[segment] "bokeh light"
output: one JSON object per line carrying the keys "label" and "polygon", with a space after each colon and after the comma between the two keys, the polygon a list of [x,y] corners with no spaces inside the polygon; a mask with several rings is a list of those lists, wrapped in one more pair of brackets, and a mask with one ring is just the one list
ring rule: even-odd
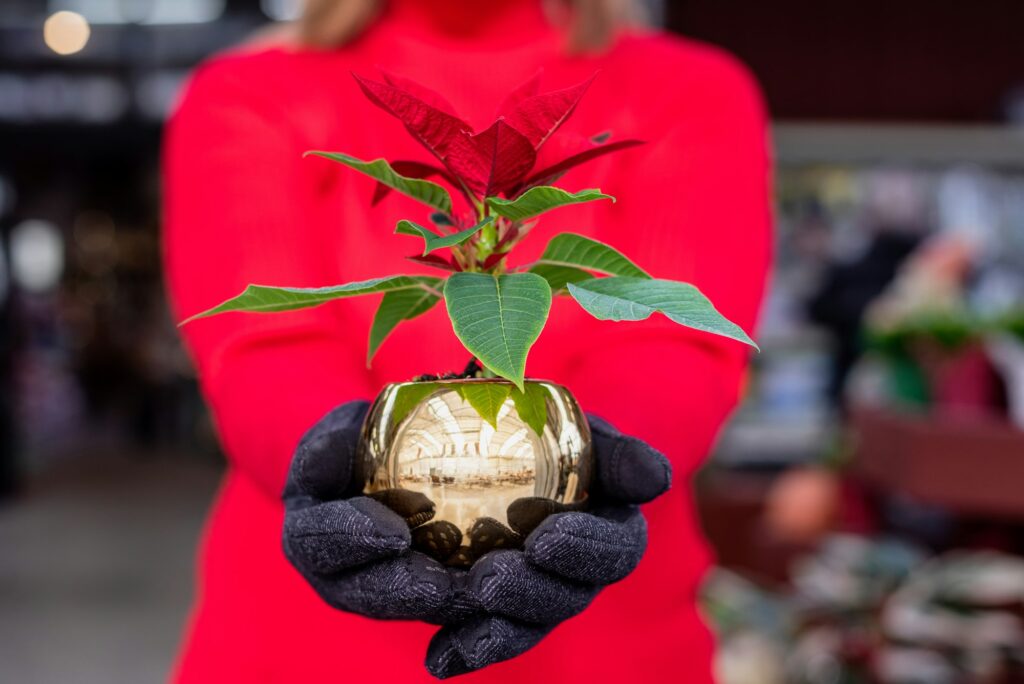
{"label": "bokeh light", "polygon": [[68,11],[58,11],[46,19],[43,29],[44,41],[49,48],[59,55],[70,55],[82,51],[88,42],[91,34],[91,29],[87,20],[80,14]]}
{"label": "bokeh light", "polygon": [[59,229],[48,221],[32,219],[23,222],[13,228],[10,235],[10,254],[12,279],[27,292],[36,293],[45,293],[51,291],[57,286],[64,269],[64,239]]}

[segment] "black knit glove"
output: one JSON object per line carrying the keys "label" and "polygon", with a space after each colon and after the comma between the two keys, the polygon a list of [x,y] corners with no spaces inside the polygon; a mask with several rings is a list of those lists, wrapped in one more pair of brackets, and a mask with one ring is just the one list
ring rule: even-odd
{"label": "black knit glove", "polygon": [[283,496],[286,510],[283,534],[283,550],[288,559],[327,603],[340,609],[375,618],[433,621],[448,608],[454,591],[452,571],[426,555],[411,550],[410,526],[430,517],[433,505],[426,497],[409,492],[411,502],[405,518],[374,498],[360,495],[365,483],[353,475],[362,422],[368,408],[367,402],[350,402],[331,411],[302,438],[294,455]]}
{"label": "black knit glove", "polygon": [[672,472],[666,459],[643,442],[621,434],[601,419],[591,418],[598,479],[591,494],[589,512],[569,511],[543,517],[544,508],[538,500],[524,499],[514,502],[508,514],[520,530],[532,529],[521,549],[486,552],[468,571],[445,565],[413,549],[413,535],[421,533],[433,512],[433,504],[422,495],[393,489],[371,497],[358,495],[364,483],[353,480],[353,465],[366,402],[353,402],[332,411],[303,438],[295,454],[284,494],[286,509],[283,544],[286,556],[326,602],[337,608],[380,619],[412,619],[445,625],[430,642],[426,665],[431,673],[441,678],[469,672],[520,654],[537,644],[555,625],[581,612],[604,585],[620,580],[635,568],[646,546],[646,524],[636,505],[653,499],[668,489]]}
{"label": "black knit glove", "polygon": [[557,624],[581,612],[604,586],[623,579],[636,567],[647,545],[646,523],[637,505],[652,500],[669,489],[672,468],[664,456],[638,439],[621,434],[605,420],[589,416],[598,475],[591,494],[589,512],[567,512],[550,515],[526,538],[523,551],[493,551],[476,562],[469,572],[467,591],[484,609],[486,613],[443,628],[431,639],[426,662],[428,670],[440,679],[465,673],[520,655],[538,643]]}

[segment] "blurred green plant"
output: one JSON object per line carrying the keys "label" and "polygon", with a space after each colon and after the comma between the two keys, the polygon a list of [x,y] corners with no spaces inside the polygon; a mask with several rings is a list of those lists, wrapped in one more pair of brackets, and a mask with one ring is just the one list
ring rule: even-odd
{"label": "blurred green plant", "polygon": [[883,327],[867,327],[864,332],[866,348],[885,356],[904,358],[912,353],[917,345],[924,343],[934,345],[947,352],[957,351],[982,338],[989,328],[982,320],[964,311],[937,311],[933,312],[922,312],[909,315],[899,322]]}
{"label": "blurred green plant", "polygon": [[995,331],[1008,334],[1020,341],[1024,343],[1024,308],[1020,308],[1003,314],[996,319],[991,326]]}

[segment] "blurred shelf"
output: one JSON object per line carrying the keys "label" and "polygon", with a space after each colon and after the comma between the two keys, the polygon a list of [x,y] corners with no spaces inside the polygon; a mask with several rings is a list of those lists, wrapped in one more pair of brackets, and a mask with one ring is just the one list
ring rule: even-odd
{"label": "blurred shelf", "polygon": [[778,473],[755,473],[731,471],[717,468],[709,468],[704,471],[698,479],[695,491],[695,501],[703,534],[714,550],[717,565],[728,568],[760,583],[782,586],[787,580],[790,566],[795,558],[807,549],[777,540],[764,523],[765,507]]}
{"label": "blurred shelf", "polygon": [[1024,171],[1024,127],[992,125],[875,124],[789,123],[774,124],[772,131],[777,162],[781,165],[795,165],[824,163],[837,164],[908,163],[935,165],[978,164]]}
{"label": "blurred shelf", "polygon": [[817,461],[831,440],[835,428],[832,415],[824,411],[806,415],[801,421],[790,416],[774,414],[766,410],[748,409],[739,413],[722,435],[714,451],[714,463],[719,466],[736,469],[778,468]]}
{"label": "blurred shelf", "polygon": [[924,503],[935,504],[959,513],[1017,519],[1024,519],[1024,433],[1009,424],[996,419],[973,418],[956,420],[951,417],[893,413],[875,410],[858,410],[853,416],[852,424],[855,436],[854,471],[868,485],[889,493],[904,494]]}

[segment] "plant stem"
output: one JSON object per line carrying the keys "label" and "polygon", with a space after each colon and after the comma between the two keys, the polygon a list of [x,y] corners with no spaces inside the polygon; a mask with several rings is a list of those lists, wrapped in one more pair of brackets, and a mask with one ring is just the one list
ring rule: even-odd
{"label": "plant stem", "polygon": [[451,252],[458,266],[464,271],[469,270],[467,266],[468,261],[464,249],[461,247],[456,246],[451,248]]}
{"label": "plant stem", "polygon": [[421,283],[420,285],[425,291],[438,297],[438,298],[442,298],[443,296],[442,292],[431,286]]}

